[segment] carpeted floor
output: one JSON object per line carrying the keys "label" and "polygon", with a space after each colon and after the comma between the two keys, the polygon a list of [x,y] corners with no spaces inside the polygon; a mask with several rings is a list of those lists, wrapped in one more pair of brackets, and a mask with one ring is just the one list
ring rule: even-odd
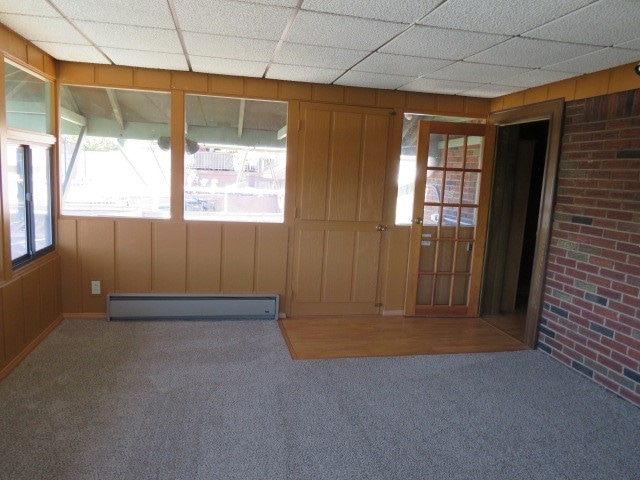
{"label": "carpeted floor", "polygon": [[640,410],[538,352],[530,351],[485,354],[306,361],[291,360],[275,321],[170,322],[113,322],[66,320],[0,384],[0,479],[401,479],[640,479]]}

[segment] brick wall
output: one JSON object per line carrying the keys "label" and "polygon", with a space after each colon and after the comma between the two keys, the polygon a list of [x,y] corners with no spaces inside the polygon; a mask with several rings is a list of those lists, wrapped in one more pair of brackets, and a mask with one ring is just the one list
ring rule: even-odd
{"label": "brick wall", "polygon": [[538,348],[640,407],[640,90],[636,90],[566,103],[558,185],[550,250],[547,268],[543,311],[540,326]]}

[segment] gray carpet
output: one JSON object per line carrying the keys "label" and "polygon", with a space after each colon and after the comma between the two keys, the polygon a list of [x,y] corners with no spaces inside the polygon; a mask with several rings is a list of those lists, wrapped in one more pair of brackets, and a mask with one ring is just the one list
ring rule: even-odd
{"label": "gray carpet", "polygon": [[0,386],[0,477],[4,479],[549,479],[640,479],[640,410],[538,352],[308,361],[291,361],[275,322],[257,321],[107,323],[98,321],[65,320]]}

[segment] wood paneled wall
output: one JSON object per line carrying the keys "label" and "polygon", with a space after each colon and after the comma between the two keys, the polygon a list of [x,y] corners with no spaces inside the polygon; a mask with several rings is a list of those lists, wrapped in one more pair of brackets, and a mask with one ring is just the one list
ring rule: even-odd
{"label": "wood paneled wall", "polygon": [[[106,311],[106,294],[110,292],[137,293],[248,293],[253,292],[276,293],[284,297],[286,293],[287,263],[289,228],[283,225],[265,224],[264,225],[156,220],[75,218],[61,218],[59,222],[59,238],[58,247],[61,260],[61,270],[65,280],[63,287],[63,308],[65,313],[102,314]],[[102,282],[102,294],[91,295],[90,283],[94,279]]]}

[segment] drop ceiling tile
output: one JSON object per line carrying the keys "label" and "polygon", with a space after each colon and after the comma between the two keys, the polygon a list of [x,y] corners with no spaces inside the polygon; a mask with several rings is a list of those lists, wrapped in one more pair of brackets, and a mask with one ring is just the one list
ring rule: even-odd
{"label": "drop ceiling tile", "polygon": [[600,0],[579,10],[526,33],[524,36],[533,38],[607,46],[632,40],[640,36],[640,4],[634,1],[624,0]]}
{"label": "drop ceiling tile", "polygon": [[473,32],[466,32],[459,30],[453,30],[422,26],[414,26],[380,49],[381,52],[432,58],[452,60],[461,60],[469,56],[484,50],[508,39],[506,36]]}
{"label": "drop ceiling tile", "polygon": [[442,0],[397,0],[390,2],[387,0],[370,0],[366,1],[358,0],[305,0],[302,7],[303,9],[349,16],[406,23],[412,23],[419,19],[428,13],[439,4]]}
{"label": "drop ceiling tile", "polygon": [[289,42],[342,48],[347,47],[358,50],[375,50],[399,33],[406,27],[402,24],[321,13],[305,11],[301,11],[296,17],[287,38]]}
{"label": "drop ceiling tile", "polygon": [[23,14],[37,16],[61,17],[59,13],[45,0],[20,0],[19,2],[14,0],[0,0],[0,12],[5,13]]}
{"label": "drop ceiling tile", "polygon": [[182,53],[182,49],[179,38],[175,30],[160,29],[148,27],[91,22],[89,21],[77,21],[78,27],[98,46],[150,51],[173,53]]}
{"label": "drop ceiling tile", "polygon": [[615,45],[615,47],[628,49],[639,50],[640,50],[640,38],[636,38],[636,39],[626,42]]}
{"label": "drop ceiling tile", "polygon": [[305,45],[287,42],[284,42],[275,57],[275,62],[280,64],[308,66],[333,69],[340,69],[344,70],[350,68],[370,53],[367,51],[310,45]]}
{"label": "drop ceiling tile", "polygon": [[567,79],[575,76],[575,73],[560,72],[548,70],[534,69],[536,70],[531,70],[526,73],[506,78],[502,78],[492,83],[505,86],[510,86],[522,88],[529,88],[547,84]]}
{"label": "drop ceiling tile", "polygon": [[493,98],[509,94],[521,90],[521,88],[517,87],[513,87],[500,85],[486,84],[487,85],[482,85],[472,89],[461,92],[465,96],[479,97],[486,98]]}
{"label": "drop ceiling tile", "polygon": [[449,65],[453,62],[449,60],[435,59],[375,52],[353,67],[352,70],[366,72],[417,77],[429,74]]}
{"label": "drop ceiling tile", "polygon": [[415,80],[416,77],[365,72],[353,71],[348,71],[341,77],[334,84],[371,88],[392,89],[396,89],[408,84]]}
{"label": "drop ceiling tile", "polygon": [[246,38],[211,35],[193,32],[183,32],[183,36],[189,55],[208,56],[213,57],[266,62],[270,61],[278,42],[269,40],[246,39]]}
{"label": "drop ceiling tile", "polygon": [[110,64],[109,60],[94,47],[89,45],[79,45],[36,41],[34,44],[50,55],[59,60],[68,61],[89,63],[102,64]]}
{"label": "drop ceiling tile", "polygon": [[277,64],[272,64],[267,73],[266,77],[272,79],[277,79],[294,81],[320,83],[325,84],[331,83],[343,73],[343,70],[329,69],[305,66]]}
{"label": "drop ceiling tile", "polygon": [[299,0],[236,0],[238,1],[259,4],[276,6],[285,7],[289,7],[293,8],[298,6]]}
{"label": "drop ceiling tile", "polygon": [[54,0],[54,2],[67,17],[76,20],[87,20],[99,22],[146,26],[160,28],[175,28],[167,2],[159,0],[82,0]]}
{"label": "drop ceiling tile", "polygon": [[598,50],[600,47],[541,40],[516,37],[470,57],[466,60],[473,62],[531,68],[538,68],[571,59]]}
{"label": "drop ceiling tile", "polygon": [[190,60],[192,68],[195,72],[252,77],[262,77],[267,66],[267,62],[252,62],[243,60],[229,59],[225,59],[190,55]]}
{"label": "drop ceiling tile", "polygon": [[184,54],[155,52],[148,51],[132,50],[116,48],[103,48],[104,52],[112,59],[115,64],[119,65],[171,70],[180,70],[184,71],[189,70]]}
{"label": "drop ceiling tile", "polygon": [[201,32],[210,34],[262,39],[279,40],[293,10],[286,8],[242,2],[237,2],[222,0],[212,2],[208,0],[184,0],[175,3],[180,28],[184,31]]}
{"label": "drop ceiling tile", "polygon": [[428,93],[457,94],[483,85],[480,83],[432,79],[420,78],[400,88],[400,90]]}
{"label": "drop ceiling tile", "polygon": [[520,34],[592,2],[594,0],[539,0],[526,2],[510,0],[496,0],[480,2],[476,0],[448,0],[428,15],[418,23],[438,27],[501,34],[514,35]]}
{"label": "drop ceiling tile", "polygon": [[41,17],[37,17],[28,15],[8,14],[0,14],[0,22],[30,41],[40,41],[56,43],[65,43],[81,45],[89,45],[89,42],[66,20],[61,18]]}
{"label": "drop ceiling tile", "polygon": [[499,79],[512,76],[530,71],[530,69],[466,62],[457,62],[442,69],[432,74],[426,75],[426,77],[436,79],[457,80],[472,81],[478,83],[491,83]]}
{"label": "drop ceiling tile", "polygon": [[637,51],[614,48],[605,48],[592,53],[563,62],[547,66],[548,69],[563,72],[570,72],[584,74],[615,67],[639,60],[640,56]]}

